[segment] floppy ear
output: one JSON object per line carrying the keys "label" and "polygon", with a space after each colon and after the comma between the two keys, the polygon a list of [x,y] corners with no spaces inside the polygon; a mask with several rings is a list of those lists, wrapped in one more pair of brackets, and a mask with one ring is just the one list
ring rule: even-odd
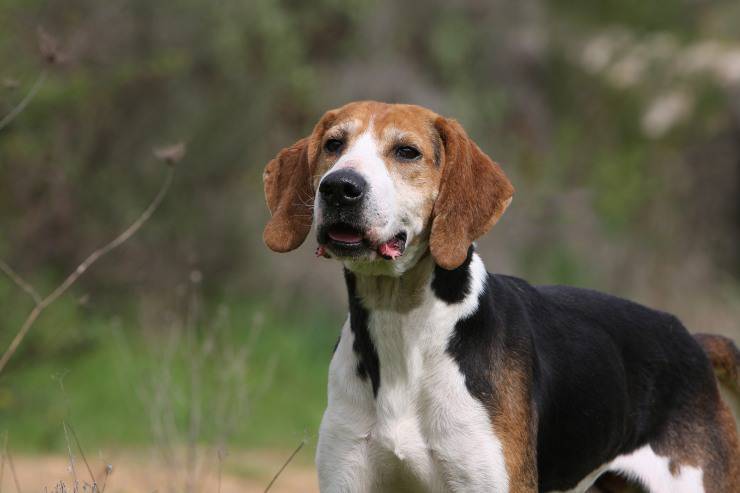
{"label": "floppy ear", "polygon": [[313,217],[314,188],[312,179],[315,172],[320,142],[326,130],[335,116],[334,112],[327,112],[315,126],[311,135],[300,140],[291,146],[280,151],[277,156],[268,163],[263,173],[264,192],[268,208],[272,216],[266,225],[263,234],[263,240],[270,249],[277,252],[286,252],[298,248],[303,242],[310,231]]}
{"label": "floppy ear", "polygon": [[437,264],[446,269],[452,270],[460,266],[466,259],[468,250],[472,242],[487,232],[499,219],[511,201],[514,189],[501,168],[486,155],[467,135],[461,125],[454,120],[438,117],[435,126],[440,135],[444,149],[439,193],[434,206],[430,242],[431,253]]}
{"label": "floppy ear", "polygon": [[284,149],[267,164],[263,173],[264,192],[268,208],[272,215],[263,232],[263,240],[269,248],[277,252],[286,252],[294,249],[302,244],[311,228],[313,191],[311,183],[311,170],[308,157],[308,138],[303,138],[290,147]]}

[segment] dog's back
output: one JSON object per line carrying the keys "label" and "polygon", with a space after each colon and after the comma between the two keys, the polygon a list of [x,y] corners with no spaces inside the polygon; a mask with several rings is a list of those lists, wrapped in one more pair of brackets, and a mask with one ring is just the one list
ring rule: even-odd
{"label": "dog's back", "polygon": [[536,393],[539,418],[538,461],[541,483],[544,489],[560,489],[557,482],[561,473],[576,464],[582,465],[579,476],[604,463],[611,457],[627,454],[646,446],[661,456],[671,457],[677,463],[698,465],[707,476],[724,477],[737,463],[737,445],[728,440],[723,426],[715,425],[725,420],[725,409],[719,397],[708,358],[679,320],[673,316],[632,302],[589,290],[558,286],[535,288],[543,304],[541,323],[533,324],[539,372],[538,388],[546,390]]}

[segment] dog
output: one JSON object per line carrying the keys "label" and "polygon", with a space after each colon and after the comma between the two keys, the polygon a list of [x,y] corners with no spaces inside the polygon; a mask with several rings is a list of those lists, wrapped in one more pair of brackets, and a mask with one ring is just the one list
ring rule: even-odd
{"label": "dog", "polygon": [[309,136],[282,150],[264,169],[264,190],[270,214],[262,239],[271,250],[284,253],[301,246],[315,224],[318,256],[336,259],[343,264],[350,310],[329,366],[328,405],[321,421],[316,458],[320,488],[322,492],[419,491],[489,492],[586,491],[606,472],[634,479],[650,492],[740,492],[740,453],[734,419],[719,394],[710,359],[737,379],[738,351],[730,339],[704,335],[699,344],[676,317],[607,294],[567,286],[533,286],[518,278],[488,273],[473,243],[495,225],[511,202],[515,190],[500,167],[471,140],[458,122],[418,106],[367,101],[351,103],[323,115]]}

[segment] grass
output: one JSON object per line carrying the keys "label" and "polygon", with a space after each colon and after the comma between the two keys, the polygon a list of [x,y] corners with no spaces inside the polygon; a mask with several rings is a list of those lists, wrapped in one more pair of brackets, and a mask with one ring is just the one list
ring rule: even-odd
{"label": "grass", "polygon": [[[47,358],[19,353],[18,358],[31,357],[34,361],[14,366],[0,376],[0,431],[8,430],[10,448],[16,452],[64,451],[66,446],[62,421],[72,422],[83,446],[92,451],[102,448],[148,446],[155,441],[152,429],[153,402],[167,366],[171,380],[165,388],[166,408],[171,409],[172,423],[187,436],[195,399],[199,402],[197,412],[201,415],[197,441],[214,444],[224,432],[218,411],[220,395],[233,395],[246,390],[246,406],[232,409],[234,426],[226,432],[228,445],[245,448],[262,447],[292,449],[305,437],[313,447],[326,397],[326,376],[333,347],[341,321],[317,309],[299,308],[289,314],[281,314],[264,303],[234,303],[221,306],[219,311],[228,312],[228,323],[217,329],[206,324],[193,330],[193,340],[181,339],[172,347],[164,332],[155,334],[130,322],[100,319],[85,319],[86,343],[71,346],[61,357]],[[230,351],[249,348],[245,369],[225,382],[223,369],[230,363]],[[193,373],[193,347],[200,348],[212,345]],[[172,348],[169,361],[163,359],[168,347]],[[193,387],[194,374],[198,381],[197,388]]]}

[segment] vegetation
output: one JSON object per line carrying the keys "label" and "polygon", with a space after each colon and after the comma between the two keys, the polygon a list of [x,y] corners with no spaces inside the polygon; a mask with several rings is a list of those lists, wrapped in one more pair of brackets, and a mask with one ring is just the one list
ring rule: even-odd
{"label": "vegetation", "polygon": [[[346,303],[337,266],[313,258],[311,241],[294,254],[267,253],[260,236],[266,216],[261,181],[262,166],[280,149],[306,134],[324,110],[358,98],[418,103],[459,119],[486,152],[500,162],[518,190],[505,218],[479,246],[490,268],[544,283],[570,283],[601,289],[677,313],[690,328],[740,337],[740,39],[739,2],[534,0],[481,2],[239,0],[213,2],[128,0],[0,0],[0,257],[43,293],[49,293],[88,255],[133,221],[160,187],[162,174],[151,150],[172,142],[186,141],[188,150],[163,205],[134,238],[98,263],[41,316],[0,376],[0,434],[7,429],[13,451],[60,451],[68,447],[62,422],[71,422],[86,448],[154,446],[171,451],[186,443],[291,449],[304,437],[315,438],[325,398],[325,374]],[[0,352],[5,350],[33,306],[28,295],[0,275]]]}
{"label": "vegetation", "polygon": [[[326,373],[336,334],[326,328],[336,326],[336,320],[309,306],[301,306],[301,314],[276,315],[265,311],[268,304],[246,304],[230,302],[215,307],[213,317],[187,329],[180,327],[154,335],[148,329],[127,326],[120,318],[108,319],[95,316],[71,315],[76,310],[62,304],[56,305],[48,318],[57,321],[37,331],[36,342],[46,338],[45,347],[57,347],[59,351],[34,356],[33,364],[15,365],[11,377],[5,378],[0,397],[0,424],[9,431],[9,443],[15,451],[66,451],[67,444],[62,425],[64,421],[72,423],[82,443],[91,450],[113,445],[131,447],[157,441],[162,444],[187,438],[194,412],[204,417],[198,425],[198,440],[203,443],[248,447],[288,448],[307,438],[311,446],[315,445],[316,428],[325,404]],[[197,370],[197,382],[192,381],[193,370]],[[172,430],[157,429],[174,425]]]}

